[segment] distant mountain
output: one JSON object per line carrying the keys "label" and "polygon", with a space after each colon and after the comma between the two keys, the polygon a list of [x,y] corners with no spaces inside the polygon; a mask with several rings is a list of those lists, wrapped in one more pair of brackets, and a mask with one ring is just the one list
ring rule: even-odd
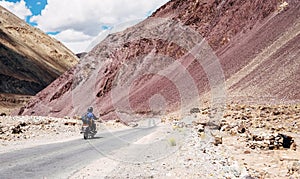
{"label": "distant mountain", "polygon": [[103,119],[110,119],[121,118],[126,121],[131,114],[158,114],[183,109],[190,109],[201,102],[206,103],[210,101],[225,98],[226,102],[234,101],[263,102],[276,102],[300,100],[300,61],[299,57],[300,49],[300,21],[300,1],[259,0],[247,1],[238,0],[234,1],[212,0],[197,1],[193,0],[172,0],[163,6],[148,19],[122,32],[111,34],[84,57],[75,69],[67,72],[41,92],[30,102],[26,106],[19,110],[19,114],[51,115],[55,116],[74,115],[83,113],[88,106],[94,106],[96,113],[101,114]]}
{"label": "distant mountain", "polygon": [[1,101],[6,101],[4,94],[9,94],[9,99],[11,99],[13,94],[22,95],[34,95],[43,89],[63,73],[78,63],[78,59],[72,52],[59,42],[36,28],[30,26],[9,11],[0,6],[0,81],[0,85]]}
{"label": "distant mountain", "polygon": [[76,54],[76,55],[79,59],[84,57],[87,53],[88,52],[84,52],[80,53]]}

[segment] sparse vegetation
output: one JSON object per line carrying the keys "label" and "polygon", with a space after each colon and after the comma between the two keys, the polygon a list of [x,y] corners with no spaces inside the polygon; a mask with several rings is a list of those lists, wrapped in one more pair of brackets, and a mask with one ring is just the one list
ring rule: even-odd
{"label": "sparse vegetation", "polygon": [[174,138],[170,138],[169,141],[170,145],[172,146],[176,146],[176,139]]}

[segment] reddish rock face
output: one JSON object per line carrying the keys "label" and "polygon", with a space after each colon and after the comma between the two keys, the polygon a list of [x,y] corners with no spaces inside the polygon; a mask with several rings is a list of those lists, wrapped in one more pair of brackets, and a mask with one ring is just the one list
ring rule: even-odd
{"label": "reddish rock face", "polygon": [[300,61],[298,56],[299,50],[299,17],[300,13],[299,2],[287,1],[287,6],[274,0],[236,1],[186,1],[174,0],[166,4],[149,18],[139,24],[119,33],[110,35],[85,56],[77,66],[63,75],[41,92],[29,103],[18,112],[22,115],[29,114],[59,116],[80,114],[84,113],[89,106],[93,106],[97,114],[101,114],[103,119],[111,119],[120,118],[125,122],[132,120],[132,114],[162,114],[177,110],[188,111],[206,98],[213,104],[222,105],[228,100],[267,99],[271,98],[277,100],[282,99],[295,100],[300,98],[300,93],[295,89],[300,89],[298,83],[300,71],[299,67]]}

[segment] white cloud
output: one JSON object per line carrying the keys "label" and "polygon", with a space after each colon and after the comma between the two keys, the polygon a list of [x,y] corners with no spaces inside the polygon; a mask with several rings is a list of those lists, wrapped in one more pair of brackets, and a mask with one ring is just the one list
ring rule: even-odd
{"label": "white cloud", "polygon": [[89,45],[91,42],[91,40],[85,40],[81,41],[73,42],[68,42],[60,41],[63,42],[64,45],[73,52],[76,53],[87,52],[86,50],[85,52],[85,47],[89,46]]}
{"label": "white cloud", "polygon": [[94,37],[85,34],[82,32],[76,31],[72,29],[68,29],[68,30],[63,31],[57,34],[58,35],[54,35],[52,36],[61,41],[68,42],[78,42],[88,40],[90,40]]}
{"label": "white cloud", "polygon": [[26,4],[24,0],[22,0],[19,2],[13,3],[15,2],[11,2],[0,0],[0,5],[2,6],[20,18],[24,20],[26,20],[27,15],[28,16],[31,16],[32,14],[28,7],[26,7]]}
{"label": "white cloud", "polygon": [[[98,0],[63,0],[65,1],[57,0],[48,0],[47,4],[44,10],[42,10],[41,15],[31,17],[31,22],[36,22],[39,28],[46,32],[62,32],[54,37],[56,38],[60,38],[65,45],[72,43],[75,39],[71,35],[72,33],[82,38],[81,41],[86,41],[90,37],[95,37],[103,30],[101,26],[114,26],[125,22],[134,21],[138,19],[144,19],[152,11],[153,11],[170,0]],[[81,50],[82,52],[87,46],[82,45]],[[76,42],[77,46],[78,41]]]}
{"label": "white cloud", "polygon": [[93,38],[92,36],[87,35],[82,32],[76,31],[72,29],[68,29],[68,30],[63,31],[55,35],[51,35],[51,36],[60,41],[64,43],[64,45],[68,47],[71,50],[76,53],[82,52],[85,51],[81,48],[88,46],[91,42]]}

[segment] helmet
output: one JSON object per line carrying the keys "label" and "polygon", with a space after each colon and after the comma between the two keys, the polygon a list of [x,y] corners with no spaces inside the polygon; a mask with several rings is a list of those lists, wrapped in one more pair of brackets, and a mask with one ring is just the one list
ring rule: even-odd
{"label": "helmet", "polygon": [[89,107],[87,111],[89,112],[93,112],[93,107]]}

